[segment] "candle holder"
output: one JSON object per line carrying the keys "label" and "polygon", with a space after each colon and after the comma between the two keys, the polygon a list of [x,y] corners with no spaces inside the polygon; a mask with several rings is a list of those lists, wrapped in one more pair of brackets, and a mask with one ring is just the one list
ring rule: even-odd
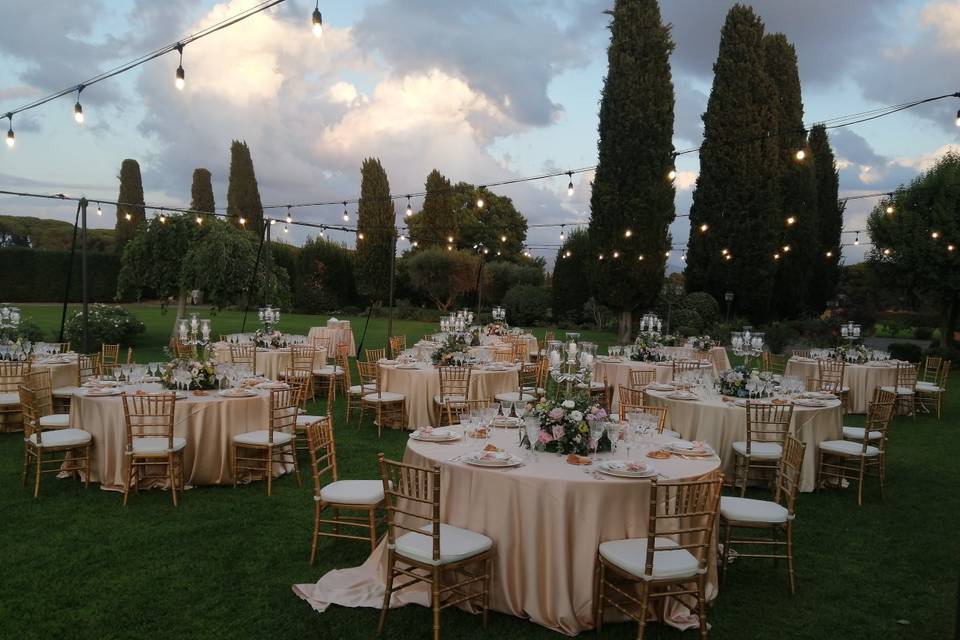
{"label": "candle holder", "polygon": [[258,309],[258,318],[261,324],[263,324],[266,331],[268,333],[272,332],[276,325],[279,325],[281,314],[280,310],[269,305]]}
{"label": "candle holder", "polygon": [[574,385],[586,384],[588,392],[594,362],[596,355],[596,345],[588,342],[578,343],[579,333],[567,333],[568,342],[552,341],[548,343],[547,354],[550,375],[556,384],[555,397],[559,397],[562,388],[566,397],[572,397],[574,393]]}
{"label": "candle holder", "polygon": [[734,353],[744,358],[744,366],[749,368],[749,363],[751,358],[759,356],[763,350],[764,344],[764,332],[753,332],[751,327],[744,327],[744,330],[739,332],[731,332],[731,345]]}
{"label": "candle holder", "polygon": [[840,326],[840,331],[841,339],[851,342],[860,340],[861,336],[861,331],[862,329],[860,325],[851,321]]}
{"label": "candle holder", "polygon": [[21,320],[21,314],[19,308],[8,304],[0,305],[0,342],[8,343],[13,341],[8,335],[15,335]]}
{"label": "candle holder", "polygon": [[504,322],[506,318],[506,311],[503,307],[497,306],[492,309],[492,316],[495,321],[500,322]]}
{"label": "candle holder", "polygon": [[199,319],[198,314],[190,314],[190,319],[182,318],[179,323],[178,330],[178,339],[181,344],[194,346],[200,348],[205,348],[210,343],[211,337],[211,323],[210,319]]}

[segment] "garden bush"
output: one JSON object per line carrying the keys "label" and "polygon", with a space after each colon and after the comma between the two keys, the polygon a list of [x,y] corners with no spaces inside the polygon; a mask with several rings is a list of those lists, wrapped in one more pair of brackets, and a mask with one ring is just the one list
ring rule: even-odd
{"label": "garden bush", "polygon": [[15,341],[20,340],[34,342],[44,341],[45,336],[43,331],[37,322],[30,317],[22,316],[16,330],[0,330],[0,342],[6,337]]}
{"label": "garden bush", "polygon": [[798,331],[792,323],[784,322],[776,322],[766,327],[765,333],[765,341],[770,351],[777,354],[782,353],[787,346],[796,342],[800,335]]}
{"label": "garden bush", "polygon": [[506,309],[508,323],[515,326],[528,326],[545,323],[548,319],[551,302],[551,297],[548,289],[532,285],[521,284],[511,287],[505,294],[502,305]]}
{"label": "garden bush", "polygon": [[678,326],[674,331],[675,334],[683,337],[698,336],[701,332],[694,327],[690,326]]}
{"label": "garden bush", "polygon": [[[102,344],[120,344],[124,346],[130,346],[133,342],[135,336],[144,332],[145,328],[144,324],[124,308],[119,306],[100,304],[94,304],[89,307],[88,330],[88,346],[90,352],[99,351]],[[69,318],[65,326],[64,337],[71,342],[74,350],[79,351],[83,349],[83,314],[79,310]]]}
{"label": "garden bush", "polygon": [[705,322],[698,312],[694,309],[681,307],[673,310],[671,320],[671,328],[674,333],[678,333],[678,327],[682,327],[695,330],[692,335],[698,335],[703,332]]}
{"label": "garden bush", "polygon": [[949,347],[942,347],[938,346],[927,351],[926,355],[940,357],[951,362],[951,369],[956,368],[954,367],[960,368],[960,349]]}
{"label": "garden bush", "polygon": [[502,261],[493,261],[484,266],[487,274],[487,287],[484,297],[490,304],[500,305],[507,291],[514,286],[520,284],[539,286],[543,285],[545,278],[542,267],[538,264],[523,265]]}
{"label": "garden bush", "polygon": [[701,330],[706,327],[715,325],[720,319],[720,306],[717,300],[707,292],[695,292],[687,295],[680,301],[679,305],[680,309],[688,309],[696,312],[702,320]]}
{"label": "garden bush", "polygon": [[912,343],[891,343],[888,348],[891,358],[916,363],[921,361],[922,357],[922,351],[920,346]]}
{"label": "garden bush", "polygon": [[933,336],[933,329],[929,327],[915,327],[913,330],[913,338],[920,340],[930,340]]}

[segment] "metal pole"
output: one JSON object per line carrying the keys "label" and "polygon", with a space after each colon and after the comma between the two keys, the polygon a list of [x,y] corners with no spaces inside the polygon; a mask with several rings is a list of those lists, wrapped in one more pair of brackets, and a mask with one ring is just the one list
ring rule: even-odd
{"label": "metal pole", "polygon": [[88,310],[88,285],[87,262],[87,208],[88,202],[86,198],[81,198],[79,202],[81,214],[82,227],[81,230],[81,265],[82,297],[83,329],[83,353],[89,353]]}
{"label": "metal pole", "polygon": [[258,271],[264,242],[265,230],[263,230],[260,238],[256,257],[255,261],[255,265],[249,286],[247,292],[243,317],[242,322],[241,333],[245,333],[245,325],[250,301],[255,290],[256,279]]}
{"label": "metal pole", "polygon": [[75,219],[67,277],[64,296],[58,342],[64,342],[64,333],[67,310],[72,282],[72,275],[75,259],[75,254],[79,224],[80,206],[78,203]]}
{"label": "metal pole", "polygon": [[387,345],[390,353],[390,357],[395,357],[398,355],[393,353],[390,339],[393,331],[394,301],[395,272],[396,248],[397,237],[395,232],[391,230],[390,257],[389,301],[389,309],[387,329]]}
{"label": "metal pole", "polygon": [[480,319],[482,304],[482,289],[481,284],[482,272],[484,264],[484,258],[483,249],[481,248],[478,254],[480,261],[478,271],[476,287],[477,293],[477,310],[476,315],[477,323],[479,323]]}

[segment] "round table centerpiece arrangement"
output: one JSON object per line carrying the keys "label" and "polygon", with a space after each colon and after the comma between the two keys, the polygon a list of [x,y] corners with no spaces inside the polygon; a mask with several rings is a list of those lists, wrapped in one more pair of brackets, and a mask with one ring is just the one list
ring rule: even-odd
{"label": "round table centerpiece arrangement", "polygon": [[258,329],[254,335],[254,342],[256,346],[260,348],[280,349],[287,347],[287,338],[279,331],[266,331],[262,329]]}
{"label": "round table centerpiece arrangement", "polygon": [[659,339],[659,334],[647,333],[641,333],[636,339],[630,353],[630,359],[634,361],[643,362],[660,362],[666,360],[667,357],[662,348],[663,344]]}
{"label": "round table centerpiece arrangement", "polygon": [[840,345],[834,350],[833,355],[836,360],[844,361],[851,364],[862,364],[870,360],[866,347],[862,344],[847,343]]}
{"label": "round table centerpiece arrangement", "polygon": [[704,335],[697,337],[693,337],[690,342],[690,345],[692,349],[702,352],[709,352],[718,345],[717,341],[713,339],[708,335]]}
{"label": "round table centerpiece arrangement", "polygon": [[739,365],[730,369],[720,372],[716,384],[717,391],[722,395],[740,398],[752,398],[763,397],[769,394],[767,387],[772,381],[772,376],[768,377],[757,370],[752,370],[742,365]]}
{"label": "round table centerpiece arrangement", "polygon": [[216,388],[217,382],[215,363],[211,360],[196,360],[183,358],[169,361],[163,367],[161,378],[161,383],[165,389],[210,390]]}
{"label": "round table centerpiece arrangement", "polygon": [[566,455],[571,454],[586,456],[592,451],[609,451],[611,443],[607,437],[604,427],[609,420],[609,416],[603,408],[586,397],[576,397],[563,399],[544,399],[535,405],[525,419],[538,421],[540,430],[536,443],[531,443],[528,437],[524,437],[523,444],[529,448],[534,448],[540,444],[545,451]]}
{"label": "round table centerpiece arrangement", "polygon": [[437,348],[431,353],[431,360],[434,365],[447,365],[465,362],[469,360],[475,360],[469,354],[469,349],[472,343],[462,334],[453,334],[447,336],[446,340]]}
{"label": "round table centerpiece arrangement", "polygon": [[505,322],[493,322],[485,325],[484,330],[485,335],[490,336],[502,336],[507,335],[510,331],[509,325]]}

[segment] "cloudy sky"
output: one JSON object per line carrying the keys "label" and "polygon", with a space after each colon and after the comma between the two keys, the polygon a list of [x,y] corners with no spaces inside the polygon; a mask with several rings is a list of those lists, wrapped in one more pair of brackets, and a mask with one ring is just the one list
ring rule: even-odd
{"label": "cloudy sky", "polygon": [[[309,30],[310,2],[290,1],[185,48],[186,89],[181,93],[172,86],[177,59],[172,54],[84,91],[85,126],[73,123],[71,96],[14,118],[17,147],[0,149],[0,188],[116,199],[119,167],[124,157],[140,160],[148,204],[187,205],[193,168],[206,167],[213,171],[218,206],[225,205],[230,140],[249,142],[265,204],[356,198],[362,158],[377,155],[387,169],[393,193],[419,192],[429,171],[435,167],[452,179],[479,183],[595,164],[597,109],[606,63],[608,0],[320,0],[326,29],[320,41]],[[759,0],[752,3],[771,31],[783,31],[798,49],[807,123],[960,90],[960,2],[933,0]],[[0,44],[0,113],[84,79],[257,4],[258,0],[45,0],[0,0],[5,29]],[[948,100],[833,133],[844,195],[889,190],[914,176],[960,137],[953,120],[960,101]],[[723,19],[731,3],[726,0],[668,0],[662,8],[677,44],[672,60],[676,99],[676,147],[697,146]],[[573,198],[566,197],[566,177],[501,188],[533,223],[587,220],[590,174],[581,174]],[[73,205],[0,197],[0,214],[35,215],[72,221]],[[679,160],[677,214],[688,213],[698,162],[694,153]],[[341,206],[297,210],[298,219],[339,223]],[[846,229],[862,229],[871,201],[849,205]],[[532,230],[527,242],[534,245],[558,244],[558,229]],[[676,243],[687,240],[687,219],[681,217],[671,229]],[[113,210],[107,207],[95,226],[114,226]],[[847,262],[860,260],[864,246],[845,248]],[[308,231],[292,229],[290,240],[301,243]],[[536,251],[552,259],[554,249]]]}

